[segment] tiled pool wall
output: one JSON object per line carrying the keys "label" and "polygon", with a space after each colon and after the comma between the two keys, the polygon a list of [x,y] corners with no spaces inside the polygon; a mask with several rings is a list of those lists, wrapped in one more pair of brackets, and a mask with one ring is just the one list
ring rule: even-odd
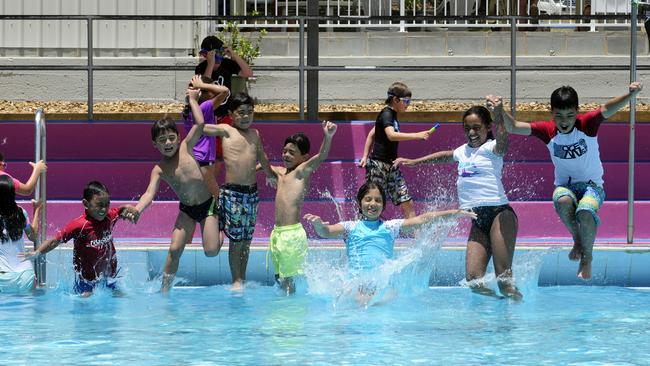
{"label": "tiled pool wall", "polygon": [[[594,249],[593,276],[592,281],[582,281],[576,277],[577,262],[568,260],[568,247],[523,247],[516,250],[514,264],[515,277],[525,276],[529,282],[538,276],[536,283],[540,286],[575,285],[606,285],[636,287],[650,287],[650,247],[637,247],[621,248],[601,247]],[[217,257],[206,257],[200,248],[188,247],[182,256],[177,276],[184,280],[183,285],[209,286],[230,283],[231,280],[226,246]],[[167,253],[167,248],[132,247],[118,249],[118,261],[121,268],[120,272],[126,283],[140,283],[159,280]],[[465,278],[465,251],[463,247],[442,247],[432,258],[431,272],[429,286],[457,286]],[[71,248],[63,247],[47,254],[47,281],[49,286],[73,281]],[[247,271],[247,280],[257,282],[264,285],[272,285],[274,281],[274,273],[270,258],[267,265],[267,249],[252,246]],[[309,258],[332,262],[333,267],[343,265],[345,250],[341,247],[310,248]],[[493,271],[491,263],[488,267],[488,273]]]}

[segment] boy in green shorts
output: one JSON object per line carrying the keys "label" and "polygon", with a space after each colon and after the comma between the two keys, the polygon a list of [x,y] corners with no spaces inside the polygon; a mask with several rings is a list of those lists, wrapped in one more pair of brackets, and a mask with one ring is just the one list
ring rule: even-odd
{"label": "boy in green shorts", "polygon": [[310,158],[308,155],[310,146],[308,138],[301,132],[288,137],[285,141],[282,154],[284,167],[271,167],[277,178],[277,189],[275,201],[275,223],[270,240],[270,251],[278,283],[287,295],[296,292],[293,277],[303,273],[303,266],[307,250],[307,236],[300,222],[301,212],[305,194],[309,186],[311,173],[326,159],[330,149],[332,138],[336,131],[337,127],[333,122],[323,121],[322,126],[325,137],[318,153]]}

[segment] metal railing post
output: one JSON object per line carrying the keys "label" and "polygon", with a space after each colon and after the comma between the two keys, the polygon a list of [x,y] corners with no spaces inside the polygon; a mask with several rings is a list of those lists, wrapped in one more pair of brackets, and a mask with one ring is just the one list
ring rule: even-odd
{"label": "metal railing post", "polygon": [[[312,121],[318,120],[319,104],[318,106],[319,94],[319,70],[307,70],[307,101],[308,119]],[[307,22],[307,66],[319,66],[319,20],[311,18]],[[313,17],[318,17],[319,1],[317,0],[308,0],[308,16]]]}
{"label": "metal railing post", "polygon": [[[47,227],[46,214],[47,210],[46,199],[46,173],[42,171],[37,183],[35,193],[35,199],[40,201],[42,205],[40,213],[40,217],[37,240],[34,244],[35,251],[46,239],[46,231]],[[46,133],[44,113],[43,109],[38,109],[35,116],[35,162],[42,160],[46,163]],[[34,267],[38,286],[45,286],[47,281],[46,270],[46,255],[40,255],[34,262]]]}
{"label": "metal railing post", "polygon": [[[628,178],[628,211],[627,234],[627,243],[632,244],[634,240],[634,186],[635,144],[635,132],[636,94],[630,100],[630,113],[629,117],[630,121],[629,134]],[[636,45],[637,41],[637,2],[633,0],[631,8],[631,29],[630,72],[630,82],[636,81],[636,74],[637,64],[636,59],[637,49]]]}
{"label": "metal railing post", "polygon": [[301,120],[304,120],[305,116],[304,93],[305,72],[304,67],[304,49],[305,23],[304,18],[301,17],[299,20],[299,115]]}
{"label": "metal railing post", "polygon": [[516,63],[516,59],[517,45],[516,40],[517,36],[516,31],[517,33],[516,21],[514,16],[510,16],[510,21],[511,48],[510,53],[510,75],[511,83],[510,81],[511,109],[511,113],[514,119],[516,116],[516,76],[517,68]]}
{"label": "metal railing post", "polygon": [[90,16],[86,18],[87,22],[87,57],[88,55],[87,64],[88,90],[87,93],[87,102],[88,120],[91,121],[93,120],[93,99],[94,101],[93,92],[93,30],[93,17]]}

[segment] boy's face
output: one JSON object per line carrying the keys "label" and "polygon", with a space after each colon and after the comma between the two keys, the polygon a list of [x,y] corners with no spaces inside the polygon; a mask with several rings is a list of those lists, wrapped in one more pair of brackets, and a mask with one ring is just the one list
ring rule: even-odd
{"label": "boy's face", "polygon": [[250,127],[254,119],[254,107],[251,105],[243,104],[233,111],[228,111],[232,119],[232,126],[238,129],[244,130]]}
{"label": "boy's face", "polygon": [[487,139],[488,132],[488,128],[484,125],[481,119],[476,114],[470,114],[465,117],[464,124],[464,131],[470,147],[475,148],[479,147],[484,144]]}
{"label": "boy's face", "polygon": [[110,204],[110,199],[108,194],[104,193],[102,194],[95,194],[89,202],[85,199],[83,200],[83,204],[85,208],[88,215],[94,219],[98,221],[102,221],[106,216],[108,212]]}
{"label": "boy's face", "polygon": [[576,117],[578,113],[577,108],[568,108],[560,109],[552,108],[552,115],[556,125],[556,127],[560,133],[567,133],[571,132],[574,127],[576,121]]}
{"label": "boy's face", "polygon": [[5,171],[6,169],[7,163],[4,161],[0,161],[0,171]]}
{"label": "boy's face", "polygon": [[393,109],[394,109],[398,112],[405,112],[410,104],[412,98],[408,97],[394,97],[392,105],[393,105]]}
{"label": "boy's face", "polygon": [[302,163],[307,160],[307,154],[302,154],[298,148],[294,143],[287,143],[283,148],[282,155],[282,159],[286,168],[290,170],[293,169]]}
{"label": "boy's face", "polygon": [[364,217],[370,220],[378,220],[383,210],[383,200],[380,191],[376,188],[371,188],[363,197],[360,203],[361,208],[361,212]]}
{"label": "boy's face", "polygon": [[178,135],[175,131],[171,130],[167,130],[162,133],[156,137],[156,138],[153,142],[154,147],[165,157],[170,157],[174,155],[178,150],[180,143],[180,139]]}

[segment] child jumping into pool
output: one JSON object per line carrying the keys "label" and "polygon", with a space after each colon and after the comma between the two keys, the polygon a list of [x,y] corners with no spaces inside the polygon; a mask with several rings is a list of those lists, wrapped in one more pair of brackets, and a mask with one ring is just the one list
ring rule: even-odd
{"label": "child jumping into pool", "polygon": [[33,221],[30,225],[27,212],[16,204],[16,191],[14,182],[9,175],[0,175],[0,293],[29,293],[34,287],[35,273],[31,263],[23,261],[19,254],[25,252],[24,233],[31,241],[36,242],[39,224],[41,206],[40,202],[33,204]]}
{"label": "child jumping into pool", "polygon": [[230,240],[229,247],[229,262],[232,278],[232,290],[242,290],[245,278],[250,246],[256,223],[259,200],[256,178],[256,165],[258,161],[270,179],[275,179],[275,174],[272,170],[262,145],[258,130],[250,128],[254,118],[254,101],[248,94],[241,93],[230,98],[228,105],[228,112],[232,122],[232,126],[226,124],[212,125],[205,125],[203,135],[217,135],[222,136],[223,155],[226,169],[225,183],[221,188],[219,196],[219,208],[220,228]]}
{"label": "child jumping into pool", "polygon": [[26,196],[30,196],[34,191],[39,178],[42,172],[46,171],[47,167],[43,160],[35,163],[33,162],[28,163],[32,166],[32,172],[28,180],[24,183],[13,177],[6,171],[8,165],[3,154],[0,152],[0,176],[8,176],[11,178],[15,188],[15,193],[19,195]]}
{"label": "child jumping into pool", "polygon": [[[382,187],[374,182],[366,182],[360,188],[356,197],[361,217],[359,221],[345,221],[331,225],[315,215],[307,214],[303,218],[310,222],[319,236],[325,238],[343,238],[345,242],[349,269],[352,275],[356,275],[376,269],[387,260],[394,257],[393,253],[395,238],[402,234],[438,219],[464,216],[476,219],[476,214],[470,211],[458,210],[450,210],[435,212],[428,212],[411,218],[382,221],[381,216],[386,204],[386,197]],[[363,284],[356,293],[356,301],[361,305],[367,305],[375,295],[375,289],[373,284]]]}
{"label": "child jumping into pool", "polygon": [[[393,204],[402,208],[405,218],[415,217],[415,212],[411,196],[409,194],[407,186],[399,168],[392,164],[397,157],[398,146],[400,141],[419,140],[427,140],[431,134],[430,130],[413,133],[401,132],[397,117],[399,113],[406,111],[411,101],[411,91],[406,85],[400,82],[395,82],[389,87],[385,103],[386,105],[378,115],[374,126],[369,133],[366,139],[363,156],[360,162],[360,167],[366,167],[366,181],[372,181],[378,183],[391,199]],[[369,152],[372,145],[372,153]]]}
{"label": "child jumping into pool", "polygon": [[308,247],[307,236],[301,223],[301,210],[304,200],[304,196],[308,189],[311,175],[327,157],[330,149],[332,140],[337,128],[336,124],[325,120],[322,124],[324,139],[317,155],[309,157],[310,142],[306,135],[299,133],[289,136],[285,141],[282,153],[283,167],[272,167],[277,179],[277,190],[275,200],[275,224],[270,239],[270,251],[276,275],[276,280],[287,295],[295,292],[294,277],[304,273],[303,267]]}
{"label": "child jumping into pool", "polygon": [[578,94],[571,86],[562,86],[551,93],[551,111],[553,119],[549,121],[540,121],[528,123],[517,121],[508,113],[501,109],[508,132],[526,136],[535,136],[547,145],[554,167],[554,184],[553,201],[556,212],[573,237],[574,244],[569,256],[570,260],[580,261],[576,277],[586,280],[590,279],[592,274],[592,252],[597,230],[600,220],[597,213],[605,198],[602,163],[600,157],[597,135],[601,123],[629,103],[630,99],[642,90],[642,83],[634,82],[629,85],[629,92],[621,96],[613,98],[594,110],[586,113],[578,114]]}
{"label": "child jumping into pool", "polygon": [[472,223],[467,243],[466,258],[466,278],[474,292],[495,297],[495,292],[478,281],[485,276],[490,257],[493,257],[493,263],[500,291],[504,296],[519,300],[523,297],[514,284],[512,268],[518,225],[517,216],[509,204],[501,181],[504,156],[508,148],[508,135],[501,117],[502,104],[500,98],[494,98],[487,101],[489,107],[496,109],[496,140],[491,133],[492,118],[488,109],[481,106],[475,106],[468,109],[462,117],[465,136],[468,142],[454,150],[441,151],[415,159],[398,158],[394,164],[412,166],[423,163],[445,163],[458,162],[457,190],[461,208],[475,212],[476,216]]}
{"label": "child jumping into pool", "polygon": [[172,285],[185,246],[191,239],[190,235],[194,230],[196,223],[200,223],[205,256],[214,257],[219,253],[223,240],[220,236],[216,200],[208,189],[200,169],[192,152],[194,146],[200,137],[204,127],[203,116],[198,102],[199,96],[199,90],[194,88],[188,88],[187,93],[190,103],[195,123],[184,140],[180,140],[178,131],[174,121],[166,117],[154,123],[151,130],[151,136],[154,146],[163,156],[162,160],[153,167],[147,189],[135,207],[127,206],[128,212],[126,216],[136,222],[142,213],[152,202],[159,188],[161,179],[167,182],[177,195],[180,202],[179,210],[172,234],[172,239],[167,258],[163,270],[161,292],[166,293]]}
{"label": "child jumping into pool", "polygon": [[64,228],[55,235],[54,239],[48,240],[40,245],[36,251],[24,253],[24,259],[34,259],[41,255],[49,252],[61,244],[67,242],[72,239],[74,244],[73,253],[73,265],[76,273],[74,291],[84,297],[92,295],[94,289],[98,286],[103,286],[113,291],[116,296],[120,294],[117,284],[118,267],[116,251],[113,241],[113,229],[119,217],[124,219],[125,206],[110,209],[110,198],[108,188],[99,181],[93,181],[88,183],[84,189],[82,202],[85,209],[84,214],[67,223]]}
{"label": "child jumping into pool", "polygon": [[[229,93],[228,88],[213,83],[212,79],[205,76],[195,75],[190,82],[191,87],[200,90],[198,102],[201,110],[205,125],[215,125],[215,116],[214,111],[218,107],[228,98]],[[208,188],[214,197],[218,197],[219,193],[219,188],[216,180],[215,159],[216,161],[217,142],[215,137],[207,136],[201,136],[192,150],[194,156],[199,165]],[[191,111],[191,107],[188,102],[187,107],[183,114],[184,125],[186,132],[189,132],[194,124],[194,120]]]}

